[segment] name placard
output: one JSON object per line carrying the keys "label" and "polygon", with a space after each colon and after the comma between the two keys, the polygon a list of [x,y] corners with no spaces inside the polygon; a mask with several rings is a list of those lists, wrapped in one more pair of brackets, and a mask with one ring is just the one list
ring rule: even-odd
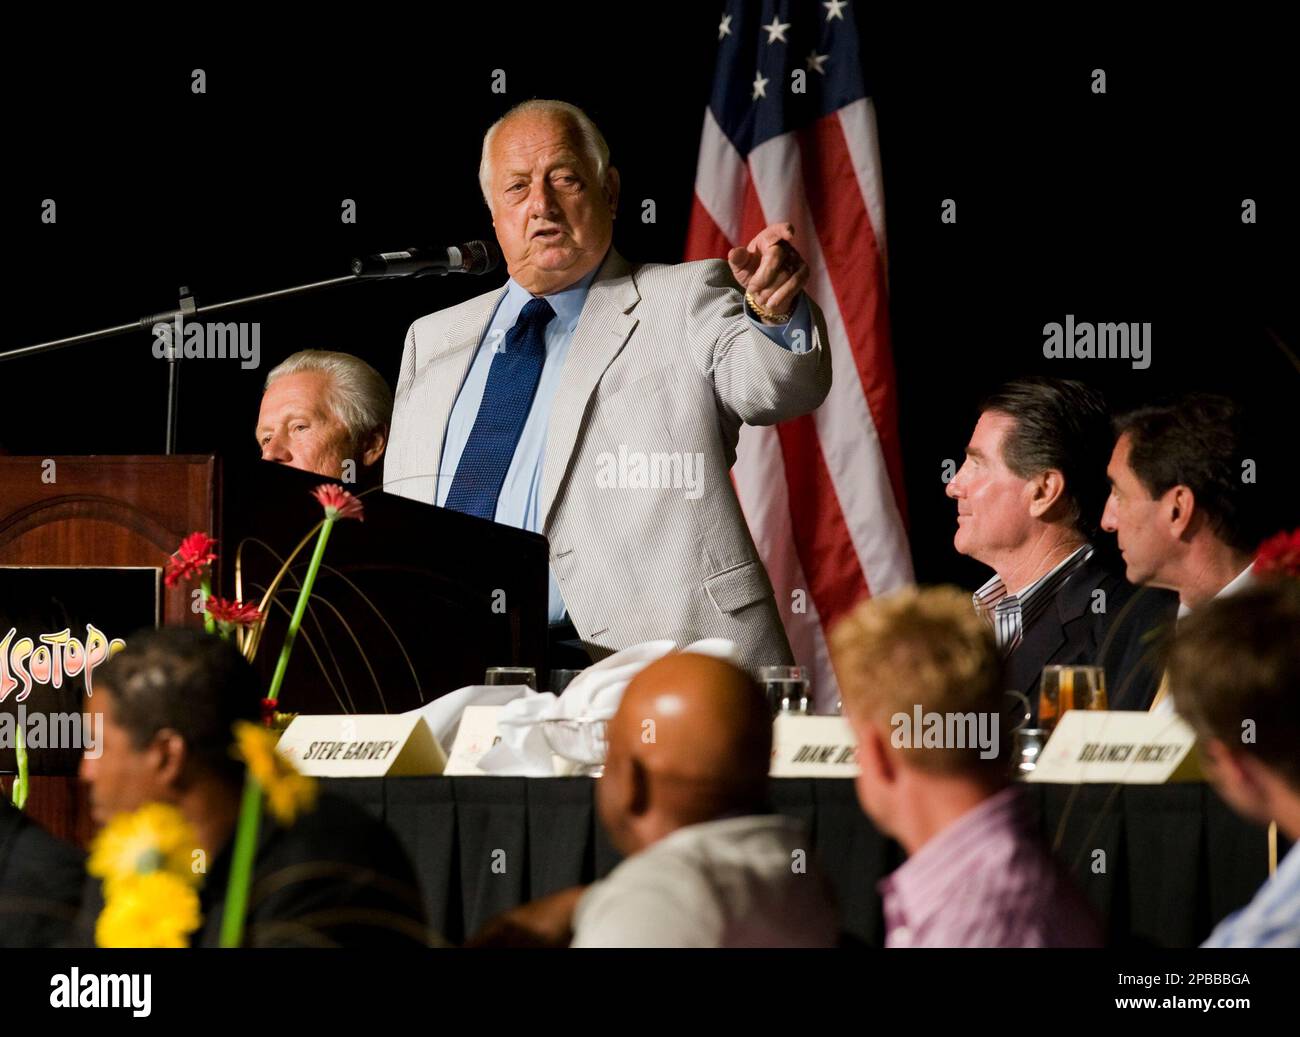
{"label": "name placard", "polygon": [[855,740],[846,720],[841,716],[804,716],[779,713],[774,722],[772,765],[769,773],[773,777],[855,778],[858,773]]}
{"label": "name placard", "polygon": [[497,730],[497,719],[503,706],[467,706],[464,710],[443,773],[449,776],[486,775],[477,766],[479,759],[499,741]]}
{"label": "name placard", "polygon": [[1030,782],[1152,784],[1203,780],[1192,729],[1177,715],[1156,715],[1144,712],[1072,710],[1064,714],[1038,757],[1036,768],[1026,777]]}
{"label": "name placard", "polygon": [[437,775],[443,773],[446,757],[423,718],[412,714],[300,715],[291,722],[280,738],[279,749],[302,773],[320,777],[369,777]]}

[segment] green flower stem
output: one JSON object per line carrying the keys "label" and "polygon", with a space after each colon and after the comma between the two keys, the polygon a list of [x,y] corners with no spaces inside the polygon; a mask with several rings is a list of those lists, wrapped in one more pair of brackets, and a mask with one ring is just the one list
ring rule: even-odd
{"label": "green flower stem", "polygon": [[215,632],[215,624],[213,618],[207,610],[207,600],[211,596],[210,581],[210,577],[205,569],[201,582],[201,591],[203,599],[204,619],[205,631],[210,634]]}
{"label": "green flower stem", "polygon": [[235,836],[219,945],[224,948],[234,948],[242,945],[263,800],[261,788],[250,772],[246,772],[244,787]]}
{"label": "green flower stem", "polygon": [[287,668],[290,655],[298,633],[323,557],[329,535],[338,513],[328,508],[290,622],[271,683],[268,698],[272,701],[277,701]]}
{"label": "green flower stem", "polygon": [[20,810],[24,809],[28,793],[28,758],[25,743],[25,737],[22,725],[18,725],[16,729],[16,752],[17,776],[12,788],[12,802],[15,807]]}

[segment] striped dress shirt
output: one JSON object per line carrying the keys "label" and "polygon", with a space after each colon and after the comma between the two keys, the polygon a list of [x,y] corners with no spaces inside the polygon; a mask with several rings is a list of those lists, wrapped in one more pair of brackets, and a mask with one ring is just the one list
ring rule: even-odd
{"label": "striped dress shirt", "polygon": [[1100,933],[1091,911],[1034,834],[1019,787],[1009,786],[966,813],[930,840],[878,885],[883,898],[887,947],[1100,947]]}
{"label": "striped dress shirt", "polygon": [[1003,581],[996,574],[973,594],[974,607],[992,624],[997,643],[1004,656],[1010,655],[1022,640],[1024,631],[1043,612],[1072,575],[1092,556],[1094,549],[1090,544],[1084,544],[1041,578],[1017,593],[1008,593]]}
{"label": "striped dress shirt", "polygon": [[1292,847],[1271,878],[1262,886],[1248,905],[1224,919],[1201,946],[1209,948],[1243,947],[1258,948],[1300,948],[1300,845]]}

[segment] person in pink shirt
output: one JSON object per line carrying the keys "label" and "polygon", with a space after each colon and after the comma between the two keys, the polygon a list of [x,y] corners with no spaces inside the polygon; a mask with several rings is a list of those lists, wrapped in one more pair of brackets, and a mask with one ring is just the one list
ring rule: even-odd
{"label": "person in pink shirt", "polygon": [[990,628],[971,608],[969,596],[954,588],[909,589],[863,602],[833,629],[830,646],[844,708],[858,745],[857,793],[862,806],[878,828],[898,841],[908,854],[907,862],[881,881],[887,947],[1100,947],[1100,930],[1088,906],[1037,839],[1016,787],[1009,782],[1002,726],[1004,699],[1001,659]]}

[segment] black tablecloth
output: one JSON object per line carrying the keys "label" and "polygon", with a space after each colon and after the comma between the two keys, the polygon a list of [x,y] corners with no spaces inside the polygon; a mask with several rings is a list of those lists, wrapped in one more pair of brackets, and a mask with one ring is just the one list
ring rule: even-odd
{"label": "black tablecloth", "polygon": [[[1267,876],[1267,833],[1239,819],[1203,784],[1156,786],[1024,785],[1043,835],[1105,920],[1109,942],[1196,946],[1222,917],[1246,903]],[[592,779],[450,778],[329,779],[329,788],[355,799],[389,823],[409,851],[423,884],[430,924],[454,943],[473,933],[493,914],[528,900],[605,875],[619,861],[595,819]],[[871,826],[858,805],[851,780],[773,780],[772,803],[779,812],[802,820],[809,829],[812,850],[836,889],[844,932],[873,945],[883,944],[883,924],[876,882],[903,861],[901,849]]]}

